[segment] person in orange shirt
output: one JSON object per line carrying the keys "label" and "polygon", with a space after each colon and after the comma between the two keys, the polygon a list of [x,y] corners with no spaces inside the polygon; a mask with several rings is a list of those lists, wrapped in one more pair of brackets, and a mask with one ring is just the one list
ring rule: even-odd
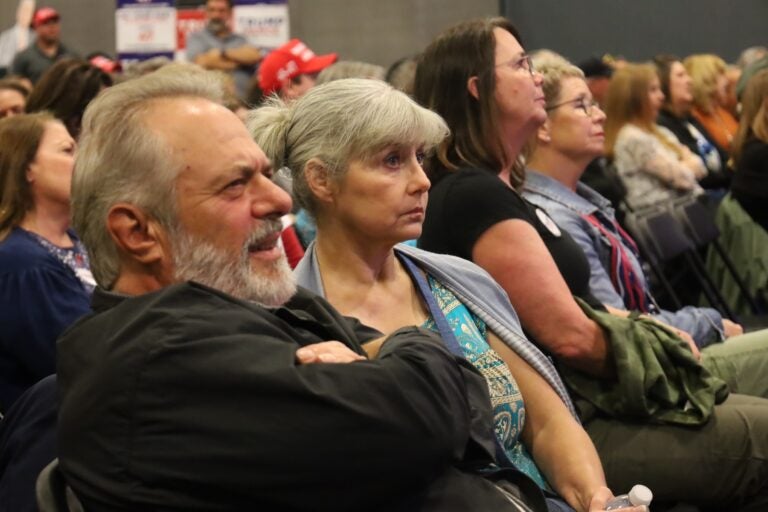
{"label": "person in orange shirt", "polygon": [[732,140],[738,130],[738,122],[725,106],[727,99],[728,80],[726,63],[719,57],[713,54],[698,54],[687,57],[684,61],[684,65],[693,82],[693,88],[694,104],[692,114],[703,126],[712,140],[726,153],[730,152]]}

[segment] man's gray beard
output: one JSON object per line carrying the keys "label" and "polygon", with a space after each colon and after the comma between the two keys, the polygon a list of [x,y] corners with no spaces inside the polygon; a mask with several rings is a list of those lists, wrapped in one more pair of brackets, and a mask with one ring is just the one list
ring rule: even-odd
{"label": "man's gray beard", "polygon": [[231,254],[187,232],[182,228],[175,229],[172,236],[175,276],[179,281],[194,281],[233,296],[239,299],[256,302],[265,307],[276,307],[282,305],[296,293],[296,281],[284,255],[274,262],[264,262],[262,267],[252,268],[248,246],[257,244],[267,236],[281,231],[282,227],[279,220],[262,221],[259,228],[253,232],[238,254]]}

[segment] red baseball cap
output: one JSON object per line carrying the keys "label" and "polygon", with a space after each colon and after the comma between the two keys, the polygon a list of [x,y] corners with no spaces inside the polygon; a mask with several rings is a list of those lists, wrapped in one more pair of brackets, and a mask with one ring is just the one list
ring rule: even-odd
{"label": "red baseball cap", "polygon": [[35,28],[52,20],[59,20],[60,16],[58,12],[54,8],[48,7],[42,7],[36,11],[33,17],[32,22],[32,27]]}
{"label": "red baseball cap", "polygon": [[299,39],[292,40],[268,54],[262,61],[259,67],[258,76],[259,86],[265,96],[280,90],[283,81],[287,80],[299,75],[319,72],[333,63],[337,60],[337,54],[334,53],[318,56]]}

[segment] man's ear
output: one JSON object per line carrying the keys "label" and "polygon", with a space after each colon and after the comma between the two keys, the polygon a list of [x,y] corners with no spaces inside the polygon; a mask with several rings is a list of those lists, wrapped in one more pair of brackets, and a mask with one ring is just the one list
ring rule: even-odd
{"label": "man's ear", "polygon": [[157,222],[150,218],[142,209],[127,203],[119,203],[112,206],[107,215],[107,230],[120,251],[127,258],[144,265],[151,265],[163,260],[166,253],[167,245],[166,233]]}
{"label": "man's ear", "polygon": [[471,76],[467,81],[467,89],[472,96],[477,100],[479,100],[479,95],[478,84],[479,78],[476,76]]}
{"label": "man's ear", "polygon": [[312,158],[305,164],[304,172],[305,179],[314,196],[319,202],[330,203],[334,201],[334,189],[328,171],[326,164],[317,158]]}

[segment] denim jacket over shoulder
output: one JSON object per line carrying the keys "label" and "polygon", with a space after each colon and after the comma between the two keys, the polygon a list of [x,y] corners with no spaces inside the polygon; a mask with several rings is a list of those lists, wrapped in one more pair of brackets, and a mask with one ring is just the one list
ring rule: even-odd
{"label": "denim jacket over shoulder", "polygon": [[[454,256],[433,253],[399,243],[395,248],[396,253],[407,255],[423,270],[431,275],[447,288],[451,290],[466,307],[486,323],[491,330],[545,379],[560,397],[576,420],[579,421],[573,401],[552,361],[531,342],[524,334],[517,315],[512,306],[506,293],[486,271],[473,263]],[[321,296],[325,295],[313,241],[307,249],[304,257],[293,271],[299,284]]]}
{"label": "denim jacket over shoulder", "polygon": [[[528,168],[523,194],[529,201],[545,209],[561,228],[567,231],[582,248],[590,265],[590,289],[593,295],[605,304],[620,309],[626,309],[623,297],[616,290],[610,278],[611,256],[611,244],[600,231],[582,216],[591,214],[605,218],[612,222],[615,218],[613,209],[608,200],[583,183],[578,183],[575,193],[557,180]],[[699,347],[723,340],[722,318],[715,309],[687,306],[677,311],[660,310],[654,314],[660,320],[687,332],[693,337]],[[628,247],[627,252],[637,275],[644,288],[648,291],[648,284],[643,271],[641,262]]]}

